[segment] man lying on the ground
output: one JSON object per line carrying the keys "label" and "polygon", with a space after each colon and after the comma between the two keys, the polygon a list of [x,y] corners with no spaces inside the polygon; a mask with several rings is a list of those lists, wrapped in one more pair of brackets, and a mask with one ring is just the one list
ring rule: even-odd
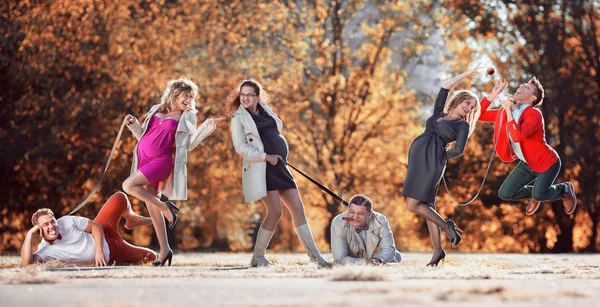
{"label": "man lying on the ground", "polygon": [[[67,263],[93,264],[104,267],[107,263],[114,262],[125,264],[132,264],[150,262],[156,259],[155,253],[150,249],[134,246],[126,242],[120,235],[118,229],[118,224],[122,216],[126,220],[125,228],[130,229],[140,226],[151,224],[151,220],[136,214],[132,209],[126,195],[121,192],[117,192],[104,204],[94,221],[87,218],[75,216],[64,216],[56,220],[53,212],[49,209],[45,208],[37,210],[32,217],[33,228],[28,231],[21,250],[22,265],[34,263],[41,263],[51,260],[57,260]],[[42,240],[36,252],[32,254],[32,236],[42,235]]]}
{"label": "man lying on the ground", "polygon": [[331,226],[331,248],[335,263],[344,265],[351,264],[365,264],[380,265],[389,262],[401,262],[401,253],[396,249],[391,229],[387,218],[382,214],[371,210],[372,204],[371,199],[363,195],[356,195],[351,199],[347,211],[340,214],[333,219]]}

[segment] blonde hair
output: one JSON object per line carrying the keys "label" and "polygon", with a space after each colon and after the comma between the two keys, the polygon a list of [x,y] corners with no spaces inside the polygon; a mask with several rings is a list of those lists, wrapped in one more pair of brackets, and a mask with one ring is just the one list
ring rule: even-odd
{"label": "blonde hair", "polygon": [[460,90],[455,92],[453,96],[448,99],[444,107],[444,114],[448,114],[453,111],[456,107],[464,101],[468,99],[473,98],[476,100],[476,104],[474,108],[464,119],[469,125],[469,137],[471,136],[475,129],[476,124],[479,117],[480,111],[480,105],[477,97],[473,92],[466,90]]}
{"label": "blonde hair", "polygon": [[42,216],[46,215],[50,215],[53,219],[55,217],[53,212],[51,209],[45,208],[40,208],[42,209],[38,209],[32,216],[31,221],[34,226],[38,224],[38,219]]}
{"label": "blonde hair", "polygon": [[167,113],[173,111],[173,103],[178,97],[184,93],[191,92],[194,98],[192,99],[191,106],[191,111],[196,113],[196,105],[195,98],[198,92],[198,86],[194,82],[189,79],[185,78],[180,78],[175,80],[170,80],[167,85],[167,87],[162,94],[161,99],[160,105],[157,112],[162,113]]}

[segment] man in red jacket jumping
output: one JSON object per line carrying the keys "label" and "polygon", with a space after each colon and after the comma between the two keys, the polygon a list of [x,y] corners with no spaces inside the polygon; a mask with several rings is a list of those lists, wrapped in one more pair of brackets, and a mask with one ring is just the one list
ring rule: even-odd
{"label": "man in red jacket jumping", "polygon": [[551,201],[563,199],[564,209],[567,214],[572,214],[577,206],[577,202],[573,184],[569,182],[556,184],[554,182],[559,173],[561,166],[561,161],[556,151],[547,144],[545,137],[544,121],[541,111],[534,107],[542,102],[544,97],[544,90],[538,79],[534,77],[526,83],[522,84],[508,101],[501,101],[502,109],[487,110],[491,103],[496,97],[507,85],[506,80],[497,80],[493,91],[488,98],[484,97],[481,102],[482,111],[479,120],[486,122],[494,122],[494,140],[498,157],[505,162],[511,162],[518,159],[519,163],[502,184],[497,195],[502,199],[509,201],[529,199],[529,203],[526,209],[526,215],[532,215],[537,211],[542,201]]}

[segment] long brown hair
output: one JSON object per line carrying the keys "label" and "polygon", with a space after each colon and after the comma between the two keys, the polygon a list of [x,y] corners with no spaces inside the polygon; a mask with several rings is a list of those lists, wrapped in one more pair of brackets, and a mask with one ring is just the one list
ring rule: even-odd
{"label": "long brown hair", "polygon": [[476,124],[479,117],[480,111],[480,105],[477,97],[473,92],[466,90],[462,90],[455,92],[451,99],[448,99],[444,107],[444,114],[448,114],[452,112],[456,107],[464,101],[473,97],[476,101],[476,106],[464,119],[469,125],[469,137],[471,136],[475,129]]}
{"label": "long brown hair", "polygon": [[262,86],[259,82],[253,79],[249,79],[241,82],[238,87],[231,91],[227,97],[226,102],[225,108],[227,113],[231,115],[238,109],[241,103],[240,100],[240,95],[241,89],[245,86],[252,87],[258,97],[258,101],[262,103],[270,103],[270,96],[267,92]]}

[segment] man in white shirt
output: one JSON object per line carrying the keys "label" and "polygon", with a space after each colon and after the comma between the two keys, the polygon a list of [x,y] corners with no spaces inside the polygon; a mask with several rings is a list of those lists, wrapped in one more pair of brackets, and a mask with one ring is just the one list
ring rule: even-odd
{"label": "man in white shirt", "polygon": [[[151,224],[151,220],[140,216],[134,213],[126,195],[119,191],[109,198],[93,221],[84,217],[72,216],[65,216],[55,220],[53,212],[49,209],[45,208],[37,210],[32,217],[33,227],[28,231],[21,250],[22,265],[57,260],[68,263],[91,263],[97,266],[105,266],[109,262],[128,263],[142,263],[156,260],[156,255],[152,250],[131,245],[123,240],[118,231],[118,224],[122,216],[126,221],[125,228],[132,229],[139,226]],[[41,235],[43,239],[36,252],[32,254],[32,236]]]}
{"label": "man in white shirt", "polygon": [[351,199],[347,211],[340,214],[333,219],[331,226],[331,248],[335,263],[344,265],[353,264],[364,264],[379,265],[391,262],[401,262],[401,253],[396,249],[391,229],[387,218],[382,214],[372,210],[372,201],[367,196],[361,195],[356,195]]}

